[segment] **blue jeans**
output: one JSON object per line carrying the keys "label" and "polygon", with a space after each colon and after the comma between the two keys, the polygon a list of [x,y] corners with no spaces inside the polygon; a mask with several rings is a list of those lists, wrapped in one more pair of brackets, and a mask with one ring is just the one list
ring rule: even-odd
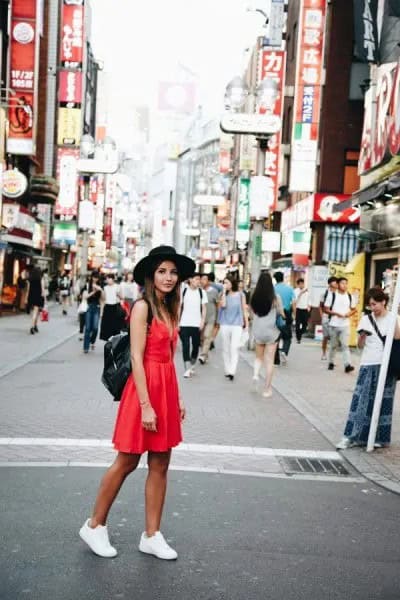
{"label": "blue jeans", "polygon": [[100,314],[100,307],[95,304],[89,304],[86,314],[85,327],[84,338],[84,342],[83,347],[84,351],[88,351],[90,344],[94,344],[96,340],[98,329]]}

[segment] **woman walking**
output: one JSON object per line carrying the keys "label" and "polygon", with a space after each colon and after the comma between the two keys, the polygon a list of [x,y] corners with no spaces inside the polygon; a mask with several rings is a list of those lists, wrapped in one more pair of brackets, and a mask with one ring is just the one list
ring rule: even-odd
{"label": "woman walking", "polygon": [[106,278],[106,284],[104,287],[104,303],[100,333],[100,339],[106,341],[111,337],[119,333],[123,328],[123,311],[120,305],[120,299],[119,288],[115,281],[115,278],[113,274],[108,274]]}
{"label": "woman walking", "polygon": [[[345,449],[354,446],[363,446],[367,445],[372,414],[384,345],[378,333],[385,337],[388,330],[392,316],[387,310],[388,296],[381,288],[377,287],[368,290],[366,299],[372,314],[362,316],[358,328],[358,346],[363,349],[360,364],[360,370],[353,395],[348,418],[344,432],[344,436],[337,446],[338,449]],[[380,416],[377,431],[375,447],[382,447],[390,444],[393,402],[396,384],[396,378],[389,374],[386,379]],[[400,339],[400,326],[398,318],[395,327],[394,339]]]}
{"label": "woman walking", "polygon": [[39,332],[37,325],[40,311],[44,305],[45,290],[44,290],[41,270],[37,267],[30,265],[27,268],[29,275],[28,279],[29,283],[28,299],[27,304],[29,312],[32,309],[32,322],[30,332],[32,335]]}
{"label": "woman walking", "polygon": [[262,272],[259,278],[254,292],[250,301],[250,305],[254,315],[252,327],[252,331],[255,342],[255,349],[256,355],[254,365],[253,383],[257,386],[259,381],[261,368],[264,363],[265,369],[265,384],[263,396],[267,398],[272,396],[272,380],[274,369],[274,359],[280,334],[277,324],[277,319],[280,315],[284,320],[285,316],[280,297],[275,294],[273,283],[271,276],[268,272]]}
{"label": "woman walking", "polygon": [[174,363],[174,356],[178,335],[177,331],[180,303],[180,283],[191,275],[195,267],[193,260],[176,253],[174,247],[162,246],[152,250],[149,255],[138,263],[134,272],[135,282],[145,286],[144,298],[135,303],[130,317],[132,372],[124,388],[114,431],[113,444],[118,453],[114,463],[103,477],[91,518],[86,521],[79,534],[95,554],[104,557],[114,557],[118,552],[110,545],[106,523],[109,511],[126,477],[135,470],[143,453],[148,452],[148,473],[145,488],[145,530],[140,538],[139,551],[167,560],[177,559],[177,552],[168,545],[160,531],[160,527],[167,484],[167,475],[172,449],[182,441],[181,422],[185,416],[185,409],[180,397]]}
{"label": "woman walking", "polygon": [[224,288],[220,302],[219,321],[222,340],[224,367],[225,369],[225,377],[233,381],[236,373],[239,357],[239,352],[243,328],[248,329],[248,319],[244,294],[238,290],[238,283],[234,278],[226,277],[223,282]]}
{"label": "woman walking", "polygon": [[83,346],[83,351],[86,355],[89,351],[89,346],[94,351],[98,331],[98,327],[100,315],[100,306],[103,299],[103,291],[100,285],[100,277],[99,272],[93,270],[88,283],[83,292],[86,296],[86,304],[87,306],[85,314]]}

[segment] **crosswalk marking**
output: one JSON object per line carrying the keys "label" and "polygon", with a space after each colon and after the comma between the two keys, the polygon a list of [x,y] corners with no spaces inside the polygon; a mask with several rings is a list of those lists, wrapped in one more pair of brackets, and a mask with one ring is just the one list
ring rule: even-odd
{"label": "crosswalk marking", "polygon": [[[252,447],[211,444],[182,443],[174,449],[174,453],[185,452],[183,453],[225,454],[230,454],[237,455],[281,457],[289,456],[299,458],[311,458],[331,460],[342,460],[340,453],[333,451],[326,451],[287,449],[260,447]],[[47,438],[41,437],[29,438],[15,437],[13,438],[0,438],[0,446],[48,446],[69,447],[106,448],[113,449],[110,439],[80,438]]]}

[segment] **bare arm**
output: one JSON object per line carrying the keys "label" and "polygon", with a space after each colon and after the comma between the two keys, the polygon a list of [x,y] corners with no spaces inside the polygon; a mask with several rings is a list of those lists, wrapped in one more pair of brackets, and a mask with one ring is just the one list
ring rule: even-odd
{"label": "bare arm", "polygon": [[399,317],[397,317],[396,320],[395,330],[394,335],[394,339],[399,340],[400,338],[400,324]]}
{"label": "bare arm", "polygon": [[247,308],[245,296],[242,292],[241,295],[241,302],[243,317],[244,323],[244,327],[247,328],[248,328],[249,324]]}
{"label": "bare arm", "polygon": [[225,308],[226,306],[226,292],[224,291],[221,296],[220,299],[219,307],[221,308]]}
{"label": "bare arm", "polygon": [[152,431],[156,431],[156,416],[151,404],[148,392],[143,360],[146,345],[148,324],[147,325],[148,309],[147,304],[143,301],[138,301],[134,306],[131,313],[130,324],[130,331],[135,333],[131,337],[131,350],[132,372],[139,398],[139,402],[142,410],[142,421],[144,428]]}

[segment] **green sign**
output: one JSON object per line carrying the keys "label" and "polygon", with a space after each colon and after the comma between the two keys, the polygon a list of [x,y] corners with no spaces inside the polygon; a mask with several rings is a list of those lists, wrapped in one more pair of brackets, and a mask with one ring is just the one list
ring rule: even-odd
{"label": "green sign", "polygon": [[241,230],[249,230],[250,226],[250,212],[249,195],[250,179],[240,179],[239,190],[238,206],[237,213],[237,228]]}

